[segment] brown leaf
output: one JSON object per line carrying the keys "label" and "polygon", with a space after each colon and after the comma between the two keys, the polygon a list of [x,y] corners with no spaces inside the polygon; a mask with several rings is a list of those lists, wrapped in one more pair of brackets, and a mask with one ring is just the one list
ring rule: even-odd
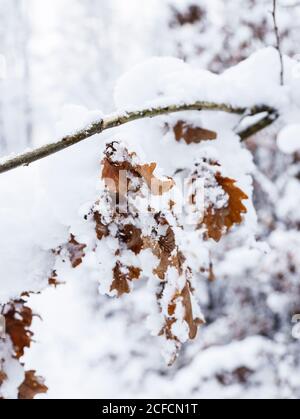
{"label": "brown leaf", "polygon": [[181,273],[181,268],[184,261],[184,257],[181,252],[180,253],[176,247],[175,235],[173,230],[165,218],[158,215],[156,218],[158,225],[164,226],[168,225],[165,235],[161,235],[158,237],[144,237],[144,249],[150,249],[154,255],[158,258],[159,262],[158,266],[154,269],[153,273],[161,280],[164,281],[166,273],[169,267],[175,267]]}
{"label": "brown leaf", "polygon": [[143,247],[142,230],[130,224],[128,224],[121,228],[119,232],[119,238],[120,238],[122,242],[126,243],[127,248],[136,254],[136,255],[140,253]]}
{"label": "brown leaf", "polygon": [[[20,359],[24,354],[25,348],[29,348],[31,344],[33,334],[29,329],[32,323],[33,315],[32,310],[28,307],[25,306],[25,300],[20,299],[7,304],[3,307],[3,312],[6,322],[6,332],[7,338],[12,342],[13,350],[9,356],[20,361]],[[25,373],[25,379],[19,388],[18,398],[23,399],[33,399],[38,393],[47,393],[47,388],[43,383],[41,378],[35,376],[35,371],[30,371]],[[4,359],[0,365],[0,387],[7,378],[6,374],[2,371]],[[28,293],[24,293],[25,296]],[[22,367],[24,365],[20,363]]]}
{"label": "brown leaf", "polygon": [[121,185],[120,180],[121,180],[120,175],[121,170],[125,172],[127,171],[132,172],[132,166],[127,162],[122,162],[120,163],[111,161],[107,158],[105,158],[102,163],[103,165],[102,174],[102,178],[105,182],[107,187],[111,192],[116,193],[120,193],[124,194],[126,191],[122,191],[126,185]]}
{"label": "brown leaf", "polygon": [[208,238],[211,238],[219,242],[224,233],[228,231],[234,224],[240,224],[243,220],[242,215],[248,212],[242,201],[248,199],[248,196],[240,189],[235,185],[236,181],[232,179],[223,177],[217,173],[216,178],[218,183],[228,195],[229,199],[228,204],[225,208],[217,209],[210,207],[204,217],[203,222],[207,228],[207,234]]}
{"label": "brown leaf", "polygon": [[165,236],[161,236],[159,239],[159,245],[163,252],[169,255],[175,250],[176,246],[175,235],[173,229],[169,226],[168,228]]}
{"label": "brown leaf", "polygon": [[194,143],[198,144],[203,141],[213,140],[217,139],[217,133],[213,131],[208,130],[201,127],[196,127],[191,125],[184,121],[180,120],[176,124],[173,129],[174,130],[175,138],[178,142],[183,139],[188,145]]}
{"label": "brown leaf", "polygon": [[[161,195],[169,191],[174,185],[173,179],[161,180],[155,177],[154,172],[157,166],[156,163],[141,165],[133,165],[131,161],[116,162],[111,160],[107,155],[103,161],[102,178],[106,183],[106,187],[112,192],[117,194],[124,195],[127,191],[126,187],[129,183],[129,174],[135,177],[142,178],[144,179],[148,187],[153,195]],[[124,171],[126,176],[127,182],[120,182],[124,179],[120,175],[120,171]],[[132,158],[133,155],[128,154],[128,158]]]}
{"label": "brown leaf", "polygon": [[78,243],[73,235],[71,235],[70,239],[67,245],[67,250],[69,254],[70,261],[72,265],[73,269],[77,267],[81,264],[83,259],[85,255],[84,250],[86,246],[87,245]]}
{"label": "brown leaf", "polygon": [[109,235],[109,231],[108,226],[103,224],[102,221],[100,213],[97,210],[93,215],[95,223],[96,223],[96,233],[98,240],[101,240]]}
{"label": "brown leaf", "polygon": [[156,162],[150,164],[140,165],[136,166],[136,170],[145,180],[149,189],[150,189],[152,194],[156,196],[160,196],[172,189],[174,185],[174,181],[173,180],[169,178],[166,180],[161,180],[155,177],[154,172],[157,166]]}
{"label": "brown leaf", "polygon": [[176,309],[178,299],[181,299],[183,305],[185,310],[185,314],[184,319],[187,323],[189,327],[189,337],[192,341],[197,335],[198,327],[203,324],[202,320],[198,318],[194,318],[193,314],[190,291],[190,286],[188,280],[185,286],[181,292],[177,292],[170,303],[168,307],[168,315],[171,317],[166,321],[166,326],[168,330],[168,334],[169,338],[172,335],[171,328],[175,320],[174,316]]}
{"label": "brown leaf", "polygon": [[183,305],[185,309],[185,320],[187,323],[189,327],[189,337],[191,340],[196,338],[198,330],[198,327],[204,323],[201,319],[197,318],[194,319],[191,301],[190,288],[188,281],[187,282],[185,286],[181,292],[181,295],[183,299]]}
{"label": "brown leaf", "polygon": [[47,393],[48,389],[43,380],[41,377],[36,376],[36,371],[28,371],[26,372],[25,373],[25,378],[24,382],[20,385],[19,390],[18,399],[25,400],[33,400],[36,395],[41,394]]}
{"label": "brown leaf", "polygon": [[[141,270],[142,269],[131,266],[132,267],[124,267],[118,262],[115,267],[113,271],[114,279],[112,283],[110,291],[111,290],[112,291],[116,290],[118,294],[118,298],[124,294],[128,294],[130,293],[130,289],[129,282],[140,278]],[[128,271],[126,273],[122,272],[122,270]]]}
{"label": "brown leaf", "polygon": [[21,358],[24,354],[24,349],[30,347],[31,341],[33,334],[29,329],[31,325],[33,317],[32,310],[24,305],[26,303],[22,300],[18,300],[13,303],[6,306],[6,310],[4,315],[6,322],[6,334],[10,337],[14,347],[15,355],[17,359]]}

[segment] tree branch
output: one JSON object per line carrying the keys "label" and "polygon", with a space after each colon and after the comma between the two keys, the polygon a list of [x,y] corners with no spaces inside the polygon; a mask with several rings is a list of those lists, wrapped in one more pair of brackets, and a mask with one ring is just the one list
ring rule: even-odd
{"label": "tree branch", "polygon": [[281,69],[280,74],[280,83],[283,87],[284,83],[284,65],[283,56],[281,48],[281,42],[278,25],[277,20],[277,0],[273,0],[273,9],[272,14],[276,39],[276,48],[278,51],[280,62]]}
{"label": "tree branch", "polygon": [[[56,153],[91,137],[96,134],[99,134],[106,130],[126,124],[133,121],[146,118],[150,118],[166,114],[174,113],[182,111],[220,111],[233,114],[253,116],[266,111],[270,116],[276,112],[273,108],[264,105],[260,106],[255,106],[250,109],[239,107],[234,107],[230,105],[203,101],[197,101],[190,104],[171,105],[163,107],[157,107],[111,115],[102,119],[100,118],[84,129],[80,130],[57,141],[5,160],[0,165],[0,173],[4,173],[22,166],[27,166],[34,162]],[[248,134],[242,133],[244,141]]]}
{"label": "tree branch", "polygon": [[270,112],[264,117],[255,123],[251,125],[243,130],[239,131],[238,133],[239,137],[240,135],[241,141],[244,141],[261,131],[273,124],[279,117],[279,113],[277,111],[273,110],[273,112]]}

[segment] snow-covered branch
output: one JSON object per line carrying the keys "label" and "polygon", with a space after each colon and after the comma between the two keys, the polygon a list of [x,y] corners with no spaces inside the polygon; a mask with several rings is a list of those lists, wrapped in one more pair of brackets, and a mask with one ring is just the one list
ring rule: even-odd
{"label": "snow-covered branch", "polygon": [[228,104],[203,101],[198,101],[188,104],[173,104],[166,106],[155,107],[115,114],[100,118],[88,126],[70,135],[68,135],[57,141],[45,145],[41,147],[15,156],[4,161],[0,165],[0,173],[8,172],[21,166],[25,166],[49,156],[87,139],[106,130],[123,125],[136,120],[147,118],[151,118],[162,115],[174,113],[182,111],[218,111],[241,115],[247,114],[249,116],[253,116],[265,112],[269,115],[263,121],[263,123],[256,124],[241,133],[241,139],[244,140],[251,135],[259,131],[272,123],[276,119],[277,111],[269,106],[263,105],[255,106],[249,109],[242,107],[235,107]]}

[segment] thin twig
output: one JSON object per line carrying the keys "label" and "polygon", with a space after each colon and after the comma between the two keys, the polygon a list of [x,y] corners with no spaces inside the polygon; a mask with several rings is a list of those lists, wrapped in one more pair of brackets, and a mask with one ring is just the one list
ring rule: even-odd
{"label": "thin twig", "polygon": [[86,128],[78,131],[59,140],[28,152],[18,155],[3,161],[0,165],[0,173],[4,173],[22,166],[27,166],[34,162],[56,153],[91,137],[96,134],[99,134],[106,130],[126,124],[133,121],[145,118],[150,118],[162,115],[183,111],[190,111],[194,110],[199,111],[205,110],[218,111],[241,115],[246,114],[252,116],[265,112],[269,115],[274,114],[275,110],[267,106],[255,106],[250,109],[239,107],[234,107],[230,105],[203,101],[197,101],[190,104],[171,105],[163,107],[157,107],[111,115],[107,117],[101,118],[90,125]]}
{"label": "thin twig", "polygon": [[244,141],[261,131],[273,124],[279,117],[279,113],[278,112],[274,110],[273,112],[270,112],[264,117],[252,125],[251,125],[243,130],[239,131],[238,133],[239,137],[240,135],[241,141]]}
{"label": "thin twig", "polygon": [[279,30],[277,20],[277,0],[273,0],[273,7],[272,14],[274,26],[274,30],[276,38],[276,48],[278,51],[280,62],[280,68],[281,66],[280,75],[280,83],[283,87],[284,83],[284,63],[283,56],[281,48],[281,42]]}

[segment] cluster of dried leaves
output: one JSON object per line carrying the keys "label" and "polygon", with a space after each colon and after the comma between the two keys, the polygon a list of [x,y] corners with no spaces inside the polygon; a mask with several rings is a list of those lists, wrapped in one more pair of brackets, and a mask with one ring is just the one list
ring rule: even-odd
{"label": "cluster of dried leaves", "polygon": [[[177,205],[172,198],[171,191],[176,185],[176,180],[172,178],[160,178],[155,175],[156,163],[142,164],[135,153],[130,153],[121,143],[116,142],[107,145],[102,164],[102,173],[103,191],[84,219],[92,226],[93,238],[90,243],[80,243],[75,234],[71,234],[68,242],[53,251],[54,255],[63,262],[69,262],[71,270],[84,265],[87,256],[94,255],[97,267],[102,266],[99,273],[100,292],[120,297],[131,292],[135,281],[146,279],[152,280],[159,328],[155,331],[163,340],[167,349],[167,360],[171,364],[175,361],[181,345],[189,339],[194,339],[204,320],[196,300],[194,284],[198,274],[189,267],[187,255],[181,247],[179,237],[187,233],[184,223],[174,209]],[[194,227],[203,241],[211,239],[218,241],[233,225],[242,223],[242,214],[247,213],[243,201],[248,198],[235,184],[234,180],[222,176],[219,163],[208,157],[202,157],[193,167],[187,169],[190,184],[200,178],[205,181],[204,212]],[[23,367],[21,360],[25,349],[30,347],[32,340],[31,326],[33,314],[23,298],[7,304],[1,309],[6,321],[6,334],[0,343],[8,343],[10,350],[10,359],[0,359],[0,398],[1,387],[9,378],[6,372],[6,365],[9,360],[13,360]],[[217,134],[201,127],[196,127],[180,120],[172,127],[166,126],[173,131],[175,141],[184,141],[187,145],[217,138]],[[41,377],[36,376],[35,371],[25,371],[23,381],[18,388],[18,398],[23,399],[32,399],[38,394],[48,392]],[[149,201],[149,196],[162,198],[164,205],[159,209]],[[60,283],[55,269],[48,283],[57,287]],[[197,205],[192,195],[188,201],[192,208]],[[210,277],[214,276],[210,267]]]}
{"label": "cluster of dried leaves", "polygon": [[[9,379],[6,370],[6,363],[10,362],[11,359],[17,361],[23,367],[21,359],[24,354],[25,349],[30,347],[32,340],[33,334],[30,330],[33,318],[33,314],[31,309],[27,307],[24,299],[13,301],[3,306],[1,312],[5,319],[6,328],[5,332],[5,336],[0,338],[1,343],[8,346],[11,350],[9,355],[10,359],[0,359],[0,397],[1,395],[1,387],[5,381]],[[42,378],[37,376],[35,371],[24,371],[24,380],[20,384],[18,388],[18,399],[33,399],[37,394],[46,393],[48,388],[45,386]]]}
{"label": "cluster of dried leaves", "polygon": [[[104,191],[85,217],[86,221],[93,224],[94,238],[91,245],[79,243],[75,235],[71,235],[69,243],[56,251],[56,255],[67,254],[73,268],[84,265],[85,255],[94,254],[97,266],[112,263],[110,272],[105,271],[105,275],[99,271],[100,292],[119,297],[130,292],[136,280],[149,279],[155,283],[155,295],[161,325],[157,334],[162,337],[169,347],[169,362],[173,363],[183,342],[196,337],[198,328],[204,321],[194,295],[195,272],[188,266],[187,259],[179,244],[177,233],[185,234],[184,226],[173,210],[176,203],[168,198],[176,182],[171,178],[160,179],[155,175],[156,163],[142,164],[135,153],[131,153],[119,143],[115,142],[107,145],[102,165],[102,180],[104,184]],[[217,241],[235,224],[240,224],[246,209],[242,202],[247,196],[236,186],[234,180],[222,177],[221,168],[217,162],[203,158],[191,169],[189,174],[191,181],[202,176],[208,182],[205,212],[196,227],[203,240],[213,239]],[[216,133],[178,121],[173,128],[176,141],[184,139],[187,144],[200,142],[205,139],[216,139]],[[159,210],[149,203],[149,196],[166,197],[164,207]],[[213,188],[218,189],[218,194],[214,189],[213,202],[209,193]],[[149,260],[153,261],[149,270]],[[216,198],[220,194],[220,203]]]}

